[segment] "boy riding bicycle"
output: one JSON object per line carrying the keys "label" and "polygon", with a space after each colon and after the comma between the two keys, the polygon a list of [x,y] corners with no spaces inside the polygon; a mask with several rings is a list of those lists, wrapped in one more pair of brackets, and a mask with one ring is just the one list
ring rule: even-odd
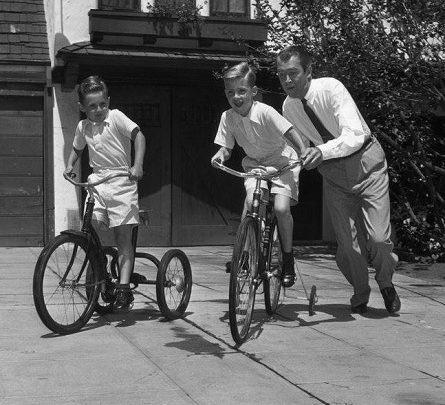
{"label": "boy riding bicycle", "polygon": [[[109,99],[107,86],[99,76],[90,76],[79,85],[78,92],[80,110],[86,114],[87,118],[79,122],[76,131],[72,149],[64,173],[70,175],[85,146],[88,145],[89,157],[89,163],[93,170],[89,180],[94,181],[98,180],[117,170],[128,170],[130,177],[117,177],[94,188],[94,194],[96,201],[93,215],[93,219],[113,229],[118,251],[118,258],[120,273],[120,279],[116,287],[115,308],[128,308],[134,300],[129,284],[134,260],[134,248],[132,244],[132,229],[139,221],[139,215],[137,181],[143,177],[143,163],[145,152],[145,138],[137,125],[118,109],[109,110]],[[135,155],[133,165],[131,165],[131,142],[133,142]]]}
{"label": "boy riding bicycle", "polygon": [[[253,100],[258,90],[255,84],[256,78],[255,72],[247,63],[243,62],[234,66],[226,71],[223,76],[226,97],[231,107],[222,114],[218,130],[214,142],[221,147],[211,160],[219,160],[223,162],[229,159],[236,141],[243,149],[247,155],[242,162],[243,169],[247,172],[258,169],[280,169],[293,161],[298,160],[305,147],[291,124],[274,109],[266,104]],[[296,204],[298,200],[298,181],[300,166],[291,169],[272,181],[271,193],[275,195],[274,204],[282,245],[283,255],[283,274],[282,283],[284,287],[291,287],[295,281],[295,271],[292,251],[293,229],[293,218],[291,214],[290,206]],[[248,208],[251,204],[255,185],[255,178],[245,179],[246,197],[242,217],[246,215]]]}

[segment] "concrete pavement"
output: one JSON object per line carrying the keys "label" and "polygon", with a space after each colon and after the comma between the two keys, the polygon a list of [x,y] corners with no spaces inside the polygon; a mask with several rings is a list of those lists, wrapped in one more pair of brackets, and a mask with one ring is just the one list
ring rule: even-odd
{"label": "concrete pavement", "polygon": [[[309,317],[300,281],[288,290],[282,306],[274,318],[266,317],[262,295],[258,294],[251,338],[239,348],[234,346],[228,324],[228,275],[222,270],[231,253],[231,247],[184,247],[192,265],[194,286],[186,318],[166,323],[158,313],[154,286],[144,286],[136,297],[136,304],[130,312],[93,318],[81,332],[67,336],[56,336],[43,326],[34,309],[32,295],[32,274],[40,248],[0,248],[0,404],[304,404],[445,404],[445,265],[426,266],[401,263],[394,281],[402,301],[402,310],[398,316],[388,316],[372,273],[370,309],[366,315],[351,314],[349,304],[350,288],[336,266],[332,255],[321,248],[298,248],[298,265],[307,287],[316,284],[319,298],[314,316]],[[160,258],[167,248],[144,249]]]}

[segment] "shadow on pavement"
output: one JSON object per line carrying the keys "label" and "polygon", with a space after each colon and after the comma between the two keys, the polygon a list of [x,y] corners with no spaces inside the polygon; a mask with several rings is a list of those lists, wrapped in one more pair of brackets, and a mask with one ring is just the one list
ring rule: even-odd
{"label": "shadow on pavement", "polygon": [[211,342],[204,338],[202,334],[194,333],[190,333],[191,330],[176,326],[172,328],[175,334],[175,341],[173,342],[167,343],[163,346],[167,347],[180,349],[180,350],[189,352],[195,355],[211,355],[220,358],[224,357],[224,355],[228,352],[216,342]]}
{"label": "shadow on pavement", "polygon": [[[356,320],[356,316],[360,316],[372,319],[381,319],[389,317],[400,316],[397,314],[389,314],[385,309],[368,307],[368,312],[363,314],[352,314],[349,305],[341,304],[332,304],[316,305],[314,318],[309,319],[314,319],[313,321],[300,317],[307,314],[307,305],[299,304],[286,304],[280,307],[276,315],[281,320],[288,322],[293,322],[298,321],[301,326],[311,326],[325,323],[342,322],[350,322]],[[330,314],[330,317],[323,319],[317,319],[317,317]],[[284,324],[283,327],[287,327]]]}

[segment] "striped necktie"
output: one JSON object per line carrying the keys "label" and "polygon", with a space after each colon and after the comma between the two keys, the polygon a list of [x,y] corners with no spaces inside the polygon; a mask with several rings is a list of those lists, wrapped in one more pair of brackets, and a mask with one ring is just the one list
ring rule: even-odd
{"label": "striped necktie", "polygon": [[316,129],[320,135],[324,143],[335,138],[326,128],[315,113],[311,107],[307,104],[307,100],[304,98],[302,99],[301,99],[303,106],[304,110]]}

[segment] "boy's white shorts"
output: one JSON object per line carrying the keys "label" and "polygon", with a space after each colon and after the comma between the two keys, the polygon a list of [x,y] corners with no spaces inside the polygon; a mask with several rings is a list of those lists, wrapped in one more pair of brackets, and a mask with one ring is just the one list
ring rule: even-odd
{"label": "boy's white shorts", "polygon": [[[275,179],[272,181],[271,192],[273,194],[283,195],[288,197],[292,200],[291,205],[298,203],[299,191],[299,175],[301,168],[300,164],[292,169],[283,173],[280,177]],[[260,168],[268,170],[268,171],[281,169],[283,167],[296,160],[297,159],[290,159],[285,156],[279,156],[259,162],[246,156],[243,160],[242,165],[245,172],[249,172],[255,169]],[[246,178],[244,181],[247,196],[253,194],[256,184],[256,178]],[[261,185],[262,189],[267,189],[267,184],[264,180]]]}
{"label": "boy's white shorts", "polygon": [[[137,181],[131,180],[127,177],[117,177],[108,181],[93,188],[93,194],[95,198],[95,205],[93,213],[93,219],[103,223],[110,228],[122,225],[139,224],[139,218],[138,193]],[[96,181],[114,172],[113,170],[103,170],[99,172],[91,174],[88,178],[90,182]]]}

